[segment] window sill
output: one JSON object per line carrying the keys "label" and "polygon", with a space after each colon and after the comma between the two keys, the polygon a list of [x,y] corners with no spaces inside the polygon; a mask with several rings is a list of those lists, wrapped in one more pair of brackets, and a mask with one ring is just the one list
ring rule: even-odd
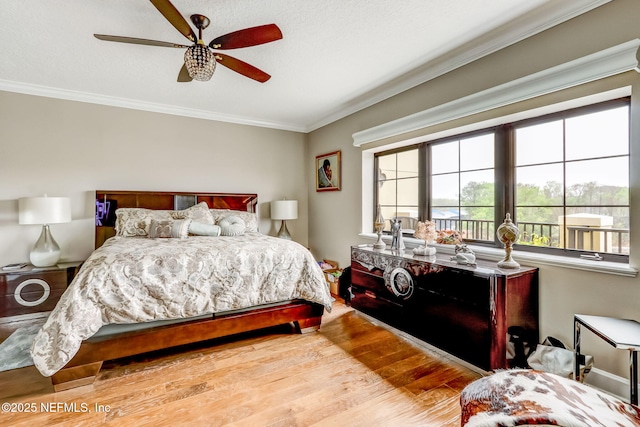
{"label": "window sill", "polygon": [[[637,269],[633,268],[628,264],[603,261],[595,261],[566,257],[520,251],[514,251],[513,254],[515,259],[520,263],[532,266],[544,265],[588,271],[609,274],[619,275],[629,277],[636,277],[638,273]],[[479,258],[497,262],[503,259],[505,251],[498,249],[480,246],[468,245]],[[424,241],[413,238],[409,238],[405,237],[403,240],[407,248],[410,249],[424,244]],[[434,244],[438,252],[448,254],[454,255],[454,245],[450,245]],[[377,235],[373,233],[360,233],[360,237],[373,240],[377,240]],[[391,241],[391,236],[383,236],[383,240],[389,245]]]}

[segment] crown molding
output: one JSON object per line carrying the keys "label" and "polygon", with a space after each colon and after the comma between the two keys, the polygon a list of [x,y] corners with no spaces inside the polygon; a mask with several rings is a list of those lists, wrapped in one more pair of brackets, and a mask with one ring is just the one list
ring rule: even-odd
{"label": "crown molding", "polygon": [[577,2],[570,2],[552,1],[537,9],[477,38],[465,44],[421,65],[409,73],[404,74],[389,82],[376,87],[349,102],[345,107],[335,111],[322,119],[312,124],[308,130],[312,131],[398,94],[470,63],[509,46],[610,2],[612,0],[586,0]]}
{"label": "crown molding", "polygon": [[550,93],[632,70],[640,71],[637,56],[640,45],[640,39],[635,39],[630,41],[539,72],[435,107],[361,131],[353,133],[354,145],[358,147],[364,144],[399,135],[437,124],[493,109]]}
{"label": "crown molding", "polygon": [[37,85],[21,83],[5,80],[0,80],[0,90],[38,96],[117,107],[195,118],[216,121],[252,126],[269,128],[305,133],[305,127],[286,123],[272,122],[202,110],[192,109],[171,105],[146,102],[137,100],[93,94],[84,92],[60,89]]}

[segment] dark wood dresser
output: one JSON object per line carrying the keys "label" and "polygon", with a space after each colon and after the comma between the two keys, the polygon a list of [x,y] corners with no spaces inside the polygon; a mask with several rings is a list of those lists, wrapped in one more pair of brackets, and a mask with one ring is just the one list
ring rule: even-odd
{"label": "dark wood dresser", "polygon": [[477,260],[477,266],[460,265],[450,259],[450,255],[439,254],[430,257],[415,255],[408,249],[404,251],[376,250],[368,245],[351,247],[351,285],[352,292],[351,305],[356,309],[387,323],[482,369],[487,370],[511,367],[507,357],[508,331],[510,327],[519,327],[534,346],[538,341],[539,330],[538,319],[538,269],[523,267],[514,270],[498,269],[495,262]]}

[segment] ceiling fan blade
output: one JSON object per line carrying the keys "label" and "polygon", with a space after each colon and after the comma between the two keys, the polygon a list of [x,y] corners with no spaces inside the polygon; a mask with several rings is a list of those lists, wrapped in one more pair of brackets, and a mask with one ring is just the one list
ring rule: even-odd
{"label": "ceiling fan blade", "polygon": [[216,59],[218,63],[238,73],[262,83],[265,82],[271,78],[271,76],[263,71],[247,63],[227,55],[216,53]]}
{"label": "ceiling fan blade", "polygon": [[192,78],[189,74],[186,65],[183,64],[180,70],[177,80],[177,82],[191,82]]}
{"label": "ceiling fan blade", "polygon": [[282,39],[283,35],[278,26],[274,24],[265,25],[248,28],[223,35],[210,42],[209,46],[214,49],[233,49],[253,46],[270,42]]}
{"label": "ceiling fan blade", "polygon": [[168,42],[128,37],[98,34],[94,34],[95,37],[101,40],[115,42],[119,42],[137,44],[153,46],[167,47],[180,48],[187,48],[190,46]]}
{"label": "ceiling fan blade", "polygon": [[195,43],[197,42],[197,38],[192,28],[172,3],[168,0],[150,0],[151,2],[160,12],[177,30],[191,41]]}

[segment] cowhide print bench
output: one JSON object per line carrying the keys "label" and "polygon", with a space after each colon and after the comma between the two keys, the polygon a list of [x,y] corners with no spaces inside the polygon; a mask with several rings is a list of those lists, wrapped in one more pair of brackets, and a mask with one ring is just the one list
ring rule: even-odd
{"label": "cowhide print bench", "polygon": [[480,427],[544,425],[571,427],[585,427],[640,426],[640,408],[589,386],[554,374],[539,371],[522,369],[500,371],[475,381],[463,389],[460,399],[461,409],[461,425],[465,427]]}

